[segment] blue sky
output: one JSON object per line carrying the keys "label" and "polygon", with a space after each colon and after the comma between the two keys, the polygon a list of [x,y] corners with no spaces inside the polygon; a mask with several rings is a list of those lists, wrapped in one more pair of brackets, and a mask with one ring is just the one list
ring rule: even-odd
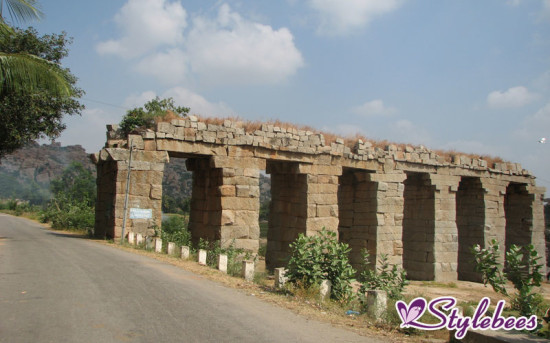
{"label": "blue sky", "polygon": [[105,124],[119,122],[126,110],[142,104],[156,95],[174,98],[179,105],[191,107],[191,112],[208,116],[235,116],[255,120],[277,119],[311,126],[343,135],[359,133],[375,139],[425,145],[434,149],[453,149],[466,152],[495,155],[521,164],[537,176],[539,185],[550,187],[550,144],[537,143],[540,138],[550,136],[550,0],[291,0],[269,1],[100,0],[92,2],[58,0],[41,2],[46,18],[32,25],[42,33],[65,32],[75,39],[65,63],[79,79],[79,86],[86,91],[83,101],[87,107],[82,117],[67,118],[67,129],[58,140],[64,144],[82,144],[90,153],[99,150],[105,141]]}

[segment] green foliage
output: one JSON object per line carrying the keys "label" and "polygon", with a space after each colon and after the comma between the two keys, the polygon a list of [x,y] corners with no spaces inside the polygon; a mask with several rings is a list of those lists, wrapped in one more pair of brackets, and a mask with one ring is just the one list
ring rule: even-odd
{"label": "green foliage", "polygon": [[339,243],[336,238],[336,233],[324,229],[315,236],[307,237],[302,234],[290,245],[291,251],[291,256],[287,265],[288,270],[287,275],[291,283],[296,283],[300,282],[307,287],[320,284],[321,280],[331,280],[332,286],[331,297],[337,300],[346,301],[350,300],[353,296],[351,283],[356,272],[349,263],[348,256],[350,249],[348,245],[344,243]]}
{"label": "green foliage", "polygon": [[87,170],[79,163],[74,162],[67,168],[66,168],[60,177],[52,181],[51,188],[54,197],[50,202],[42,215],[42,221],[47,222],[51,222],[53,228],[76,229],[84,229],[90,232],[93,229],[95,220],[95,207],[96,189],[95,180],[91,172]]}
{"label": "green foliage", "polygon": [[513,283],[517,293],[512,302],[512,307],[518,310],[521,315],[526,315],[536,314],[543,300],[539,294],[533,292],[535,287],[541,287],[542,275],[540,271],[543,265],[538,263],[541,258],[538,254],[533,245],[529,245],[522,247],[512,245],[506,255],[506,260],[507,264],[506,269],[506,277]]}
{"label": "green foliage", "polygon": [[165,243],[172,242],[179,246],[190,246],[191,242],[191,234],[187,228],[187,224],[184,217],[179,216],[171,216],[164,220],[162,224],[161,238]]}
{"label": "green foliage", "polygon": [[501,271],[501,266],[497,263],[499,246],[496,240],[492,240],[489,249],[481,249],[480,245],[475,245],[471,250],[474,255],[475,267],[475,271],[481,273],[485,284],[489,282],[495,291],[504,295],[508,295],[504,287],[507,278],[513,283],[516,293],[512,299],[512,308],[519,311],[521,316],[529,316],[538,312],[543,300],[538,294],[533,292],[535,287],[540,287],[543,277],[540,271],[543,265],[538,262],[541,258],[538,254],[533,245],[528,245],[523,247],[512,245],[506,255],[506,268],[504,272]]}
{"label": "green foliage", "polygon": [[506,280],[501,271],[503,266],[498,262],[499,254],[499,245],[497,241],[493,239],[487,249],[482,249],[479,245],[475,245],[471,248],[471,252],[474,256],[474,268],[475,272],[480,273],[485,286],[489,283],[495,292],[500,293],[504,295],[508,295],[505,288]]}
{"label": "green foliage", "polygon": [[137,129],[144,128],[153,128],[155,124],[155,120],[159,118],[163,118],[170,112],[171,112],[180,116],[185,116],[189,112],[190,108],[176,106],[174,102],[173,98],[161,99],[157,96],[156,98],[146,103],[143,107],[139,107],[129,110],[120,123],[120,128],[125,135]]}
{"label": "green foliage", "polygon": [[381,290],[386,291],[390,299],[399,300],[403,298],[404,287],[409,284],[408,280],[406,278],[406,272],[394,265],[390,268],[387,255],[385,254],[381,254],[379,262],[380,264],[378,268],[372,270],[369,266],[369,252],[365,249],[361,251],[363,258],[363,270],[360,276],[361,285],[359,290],[360,294],[360,299],[364,305],[366,299],[362,299],[367,290]]}
{"label": "green foliage", "polygon": [[259,220],[261,221],[265,221],[269,220],[270,206],[271,202],[270,201],[266,201],[266,202],[261,203],[259,213]]}
{"label": "green foliage", "polygon": [[[62,121],[64,115],[80,114],[84,106],[77,101],[85,93],[76,86],[76,77],[71,74],[70,70],[61,66],[61,60],[68,55],[67,45],[71,43],[70,39],[66,37],[66,33],[38,36],[36,29],[30,28],[25,30],[17,29],[10,29],[8,33],[0,34],[0,157],[34,140],[47,137],[54,139],[64,130],[65,126]],[[56,91],[60,87],[66,91]]]}
{"label": "green foliage", "polygon": [[226,254],[228,258],[227,273],[233,276],[240,276],[242,269],[242,262],[245,260],[249,260],[253,258],[252,254],[249,252],[239,248],[235,248],[234,241],[227,247],[222,247],[221,241],[214,241],[210,242],[201,238],[200,237],[197,247],[199,249],[207,250],[207,265],[213,268],[217,268],[218,260],[218,256],[221,254]]}
{"label": "green foliage", "polygon": [[162,201],[162,210],[164,213],[179,214],[186,214],[190,213],[190,206],[191,198],[187,197],[174,197],[168,194],[163,194]]}

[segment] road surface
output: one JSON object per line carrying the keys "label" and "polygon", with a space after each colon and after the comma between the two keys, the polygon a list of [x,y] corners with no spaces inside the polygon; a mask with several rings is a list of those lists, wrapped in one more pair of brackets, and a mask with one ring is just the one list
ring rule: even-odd
{"label": "road surface", "polygon": [[0,214],[0,342],[216,342],[373,342],[377,341],[329,325],[305,319],[287,310],[279,308],[233,289],[228,288],[166,263],[68,235],[43,229],[40,225],[25,219]]}

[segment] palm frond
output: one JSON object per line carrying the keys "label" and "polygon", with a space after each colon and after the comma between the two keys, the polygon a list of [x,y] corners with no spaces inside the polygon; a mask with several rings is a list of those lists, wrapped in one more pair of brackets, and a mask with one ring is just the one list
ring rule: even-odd
{"label": "palm frond", "polygon": [[[38,4],[36,0],[0,0],[1,5],[6,7],[8,11],[11,18],[16,22],[21,22],[31,20],[36,20],[40,19],[43,15],[42,11],[38,8]],[[4,11],[0,12],[0,16],[4,21]]]}
{"label": "palm frond", "polygon": [[34,92],[40,90],[46,90],[54,96],[71,96],[71,88],[63,72],[53,64],[45,60],[35,56],[27,54],[8,54],[0,52],[0,96],[8,91],[23,92]]}

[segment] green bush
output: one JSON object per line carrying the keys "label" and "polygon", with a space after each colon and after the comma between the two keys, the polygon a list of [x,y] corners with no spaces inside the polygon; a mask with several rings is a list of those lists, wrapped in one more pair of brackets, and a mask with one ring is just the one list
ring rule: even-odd
{"label": "green bush", "polygon": [[474,269],[481,274],[485,284],[489,283],[495,291],[504,295],[508,296],[505,286],[507,279],[513,283],[516,293],[512,298],[512,308],[519,311],[521,316],[528,316],[539,313],[541,309],[542,299],[538,294],[534,292],[534,287],[540,287],[543,277],[540,271],[543,265],[538,263],[541,258],[538,254],[533,245],[522,246],[512,245],[506,255],[506,268],[503,272],[501,266],[498,262],[498,256],[499,246],[497,240],[492,240],[488,249],[482,249],[479,245],[475,245],[471,250],[474,256]]}
{"label": "green bush", "polygon": [[156,118],[163,118],[170,112],[180,115],[185,115],[189,112],[190,108],[175,106],[173,98],[163,99],[156,97],[156,98],[148,102],[142,107],[135,108],[127,112],[120,123],[120,128],[123,133],[127,135],[129,133],[140,128],[154,128]]}
{"label": "green bush", "polygon": [[351,283],[354,279],[355,271],[350,264],[348,258],[348,254],[351,250],[347,244],[338,242],[336,238],[336,233],[328,231],[324,228],[315,236],[307,237],[302,234],[290,245],[291,253],[287,268],[288,270],[287,274],[289,282],[296,284],[300,283],[307,287],[320,284],[322,280],[328,280],[332,282],[331,298],[341,301],[350,301],[353,297]]}
{"label": "green bush", "polygon": [[45,209],[41,214],[41,222],[51,222],[53,228],[62,229],[67,229],[86,230],[91,233],[95,224],[95,209],[96,187],[95,179],[90,171],[86,169],[80,163],[74,162],[68,167],[67,167],[59,177],[51,182],[51,190],[54,197],[48,204]]}
{"label": "green bush", "polygon": [[191,246],[191,234],[187,228],[187,224],[184,217],[178,216],[171,216],[163,221],[162,226],[161,238],[164,244],[171,242],[175,243],[178,246]]}
{"label": "green bush", "polygon": [[409,283],[406,279],[406,272],[394,265],[390,268],[388,261],[387,255],[381,254],[379,262],[381,263],[378,268],[372,270],[369,266],[369,253],[365,248],[362,252],[363,258],[363,271],[360,276],[361,285],[359,290],[360,294],[360,300],[364,306],[365,302],[364,295],[367,290],[382,290],[387,292],[389,298],[395,300],[399,300],[403,298],[404,287]]}

